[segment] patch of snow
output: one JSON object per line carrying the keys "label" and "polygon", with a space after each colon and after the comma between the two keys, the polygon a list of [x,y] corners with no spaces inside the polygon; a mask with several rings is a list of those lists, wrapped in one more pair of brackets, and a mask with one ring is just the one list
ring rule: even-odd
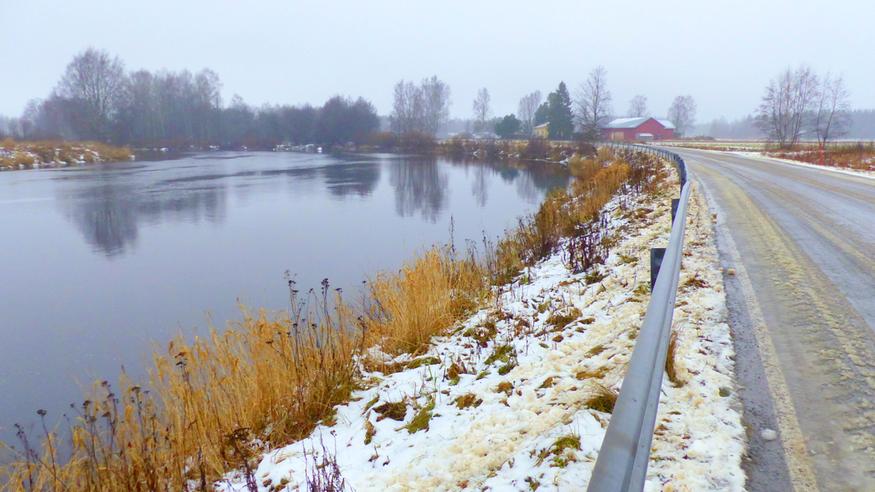
{"label": "patch of snow", "polygon": [[[561,252],[548,257],[501,291],[493,305],[476,313],[446,336],[435,338],[427,354],[442,362],[386,374],[365,371],[364,378],[374,386],[354,393],[352,402],[338,406],[334,425],[319,425],[307,439],[265,453],[254,474],[260,490],[306,490],[307,475],[327,453],[336,462],[347,485],[355,490],[529,490],[536,485],[563,490],[586,488],[611,414],[587,407],[587,401],[602,387],[618,390],[642,321],[649,295],[649,247],[666,243],[670,232],[669,199],[665,195],[653,201],[635,200],[629,208],[644,207],[652,210],[641,219],[625,212],[617,198],[606,207],[612,233],[619,241],[604,264],[594,267],[603,279],[587,282],[587,273],[573,273],[564,265]],[[686,243],[673,326],[678,335],[676,365],[682,384],[677,387],[664,379],[645,490],[743,490],[744,475],[740,465],[745,444],[733,374],[733,348],[728,327],[723,286],[709,213],[702,197],[695,191],[690,202]],[[382,417],[378,410],[384,403],[403,402],[407,408],[402,421]],[[246,490],[241,473],[229,473],[215,488],[222,491]],[[415,431],[408,426],[418,412],[431,412],[426,429]],[[473,335],[494,323],[495,337],[481,342]],[[452,378],[449,369],[454,363],[465,371]],[[384,361],[388,356],[372,349],[369,355]]]}
{"label": "patch of snow", "polygon": [[774,157],[765,155],[759,152],[739,152],[737,151],[732,153],[746,157],[753,157],[762,160],[769,160],[782,163],[811,168],[826,171],[839,173],[862,177],[870,179],[875,179],[875,171],[861,170],[832,166],[820,165],[788,159]]}

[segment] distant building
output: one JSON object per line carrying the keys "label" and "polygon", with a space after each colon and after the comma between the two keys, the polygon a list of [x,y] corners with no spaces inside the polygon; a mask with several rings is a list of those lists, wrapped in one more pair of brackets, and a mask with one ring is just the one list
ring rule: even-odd
{"label": "distant building", "polygon": [[649,117],[637,117],[633,118],[621,118],[615,119],[606,125],[602,127],[602,136],[605,140],[616,141],[643,141],[671,139],[675,138],[675,126],[668,120]]}
{"label": "distant building", "polygon": [[540,138],[547,139],[549,136],[549,122],[535,126],[533,129],[533,133],[535,137]]}

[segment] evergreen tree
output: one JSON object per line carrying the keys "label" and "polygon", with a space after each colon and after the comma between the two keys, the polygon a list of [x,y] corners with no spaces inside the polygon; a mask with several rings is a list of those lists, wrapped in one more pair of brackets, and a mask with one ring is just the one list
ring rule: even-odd
{"label": "evergreen tree", "polygon": [[494,128],[495,133],[501,138],[505,139],[510,138],[519,132],[521,127],[521,121],[513,114],[509,114],[500,119],[495,123]]}
{"label": "evergreen tree", "polygon": [[557,90],[549,94],[547,102],[548,106],[549,137],[552,139],[565,140],[571,139],[573,132],[573,121],[572,104],[570,95],[564,82],[560,82]]}
{"label": "evergreen tree", "polygon": [[535,113],[533,121],[533,127],[540,125],[549,121],[549,106],[547,102],[544,102],[538,107]]}

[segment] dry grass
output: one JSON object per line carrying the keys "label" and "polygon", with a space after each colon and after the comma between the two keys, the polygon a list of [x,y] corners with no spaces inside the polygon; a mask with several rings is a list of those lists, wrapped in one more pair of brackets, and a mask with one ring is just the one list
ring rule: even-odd
{"label": "dry grass", "polygon": [[164,354],[157,355],[149,391],[123,379],[119,395],[106,383],[97,386],[91,398],[80,407],[80,417],[70,428],[70,458],[62,462],[53,450],[58,448],[55,435],[47,434],[45,452],[38,456],[33,449],[22,449],[22,460],[7,469],[10,490],[149,490],[190,489],[186,484],[193,480],[202,489],[230,468],[247,468],[258,450],[252,446],[254,437],[269,442],[285,442],[305,436],[318,421],[331,415],[333,406],[347,400],[357,381],[352,357],[358,340],[343,328],[345,320],[310,322],[303,318],[270,318],[262,312],[256,316],[247,314],[239,324],[225,331],[212,330],[209,336],[187,343],[177,338]]}
{"label": "dry grass", "polygon": [[379,345],[383,351],[391,354],[418,353],[426,349],[432,337],[443,332],[458,320],[465,317],[481,304],[489,292],[487,272],[476,260],[473,253],[462,259],[456,258],[450,250],[435,247],[416,260],[405,265],[398,273],[378,275],[369,285],[370,294],[368,303],[362,310],[364,314],[361,321],[367,345]]}
{"label": "dry grass", "polygon": [[[329,285],[323,284],[322,295],[294,301],[290,317],[246,314],[243,321],[223,331],[212,330],[209,336],[192,341],[174,340],[164,354],[156,355],[149,391],[125,381],[119,397],[106,385],[98,386],[71,429],[72,458],[62,461],[55,452],[39,455],[32,449],[19,449],[21,460],[6,469],[13,490],[146,490],[185,489],[187,483],[210,484],[228,469],[245,469],[258,452],[252,442],[287,443],[304,437],[319,422],[331,419],[334,405],[347,401],[359,379],[354,355],[364,347],[376,345],[390,353],[418,353],[426,348],[431,337],[444,331],[481,304],[489,291],[488,276],[472,255],[458,260],[447,248],[434,248],[393,274],[382,274],[370,283],[370,302],[360,310],[329,296]],[[47,449],[55,448],[56,436],[46,432]]]}
{"label": "dry grass", "polygon": [[[640,190],[659,176],[647,162],[637,162],[631,157],[616,162],[608,154],[569,163],[576,180],[570,191],[553,192],[535,215],[524,220],[496,246],[479,255],[471,252],[458,257],[452,248],[432,248],[394,273],[380,274],[369,283],[365,303],[356,306],[331,298],[333,292],[325,282],[320,293],[299,298],[291,282],[292,308],[284,315],[244,312],[243,320],[224,330],[212,330],[207,337],[187,341],[179,338],[154,357],[154,367],[147,387],[122,379],[118,393],[106,383],[98,385],[64,432],[70,436],[68,445],[60,445],[58,436],[44,428],[41,447],[31,446],[24,434],[17,461],[0,471],[0,480],[6,480],[10,491],[76,490],[99,491],[206,490],[228,470],[237,469],[250,476],[262,446],[279,446],[305,437],[320,421],[331,423],[336,405],[345,402],[361,382],[358,363],[367,348],[378,346],[385,354],[420,354],[426,350],[432,337],[446,332],[489,299],[491,285],[516,276],[523,267],[557,250],[561,237],[592,233],[600,220],[598,212],[619,189]],[[381,417],[405,418],[407,402],[372,407]],[[611,411],[613,392],[599,389],[588,404],[603,411]],[[418,410],[409,432],[426,429],[432,410],[428,404]],[[504,363],[497,372],[504,375],[515,366],[514,357],[496,358]],[[482,337],[494,336],[494,320],[485,321]],[[59,447],[71,450],[69,456],[60,456]],[[433,363],[420,357],[415,363]]]}
{"label": "dry grass", "polygon": [[856,142],[858,143],[836,143],[826,146],[822,149],[815,147],[805,146],[795,149],[767,152],[770,156],[821,165],[859,170],[875,170],[875,143]]}
{"label": "dry grass", "polygon": [[595,154],[596,150],[594,146],[588,142],[560,141],[553,141],[535,138],[524,140],[478,140],[455,137],[439,143],[434,149],[437,153],[450,156],[454,158],[497,159],[532,161],[544,161],[559,162],[576,155],[589,156]]}
{"label": "dry grass", "polygon": [[21,167],[30,168],[36,164],[45,165],[70,165],[80,163],[126,161],[131,159],[132,153],[128,147],[117,147],[99,142],[37,141],[15,141],[11,139],[4,139],[0,144],[0,168],[17,169]]}
{"label": "dry grass", "polygon": [[665,372],[670,382],[675,386],[681,386],[685,383],[680,378],[678,374],[677,362],[678,352],[678,340],[677,333],[673,331],[670,336],[669,342],[668,344],[665,365]]}
{"label": "dry grass", "polygon": [[[567,247],[567,263],[573,270],[582,271],[603,260],[607,253],[603,235],[604,224],[600,222],[600,212],[612,197],[624,186],[641,190],[644,182],[663,177],[656,170],[655,162],[643,161],[633,165],[606,152],[601,152],[593,157],[576,157],[569,159],[568,166],[574,178],[569,190],[555,190],[548,195],[537,212],[531,216],[520,220],[516,229],[508,232],[495,249],[494,264],[491,269],[495,275],[495,283],[502,284],[510,282],[522,267],[530,266],[555,251],[563,238],[572,238]],[[640,165],[644,171],[635,171]]]}
{"label": "dry grass", "polygon": [[593,383],[593,389],[589,396],[585,402],[586,407],[594,410],[606,413],[612,413],[619,393],[599,383]]}

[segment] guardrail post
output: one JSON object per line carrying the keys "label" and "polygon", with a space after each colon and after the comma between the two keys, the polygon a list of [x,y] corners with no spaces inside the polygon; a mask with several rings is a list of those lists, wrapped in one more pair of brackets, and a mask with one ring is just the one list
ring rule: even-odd
{"label": "guardrail post", "polygon": [[674,223],[680,199],[672,199],[671,202],[671,219],[673,225]]}
{"label": "guardrail post", "polygon": [[650,270],[651,272],[650,281],[651,293],[656,282],[663,259],[665,254],[666,248],[650,248]]}

